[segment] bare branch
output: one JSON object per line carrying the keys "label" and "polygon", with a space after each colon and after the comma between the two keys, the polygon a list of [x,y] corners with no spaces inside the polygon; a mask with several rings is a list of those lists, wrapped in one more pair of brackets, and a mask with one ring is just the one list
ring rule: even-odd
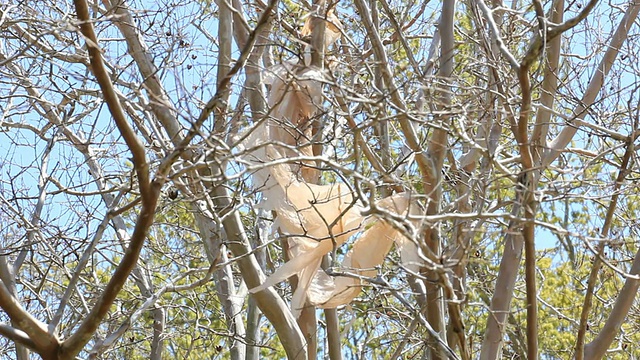
{"label": "bare branch", "polygon": [[[627,278],[623,289],[619,295],[613,310],[597,337],[588,346],[584,345],[589,315],[591,309],[598,272],[602,266],[604,250],[604,243],[598,246],[598,253],[594,260],[587,284],[584,302],[582,308],[576,341],[575,356],[576,360],[601,358],[611,343],[630,307],[637,292],[640,283],[637,279]],[[615,211],[618,205],[620,195],[619,191],[630,171],[628,167],[634,152],[634,144],[640,134],[638,127],[639,118],[636,118],[633,124],[632,131],[628,138],[624,155],[615,181],[613,194],[606,213],[600,235],[604,238],[608,236],[613,223]],[[637,275],[640,270],[640,250],[636,255],[629,275]]]}
{"label": "bare branch", "polygon": [[547,142],[548,151],[545,151],[542,161],[542,166],[547,166],[553,162],[560,154],[565,147],[570,143],[577,131],[581,128],[584,119],[590,106],[592,106],[597,96],[604,85],[604,81],[612,66],[619,52],[622,45],[627,38],[629,30],[634,23],[640,9],[640,2],[633,1],[629,6],[619,24],[604,55],[597,68],[581,100],[580,104],[574,111],[576,117],[572,124],[567,124],[557,136],[551,141]]}
{"label": "bare branch", "polygon": [[85,0],[75,0],[75,4],[81,30],[86,39],[92,70],[102,90],[113,117],[133,156],[134,165],[140,186],[142,199],[142,207],[129,245],[121,261],[108,284],[92,309],[75,333],[62,344],[60,353],[70,357],[75,356],[91,338],[122,288],[128,276],[134,268],[145,240],[147,232],[153,222],[158,196],[164,179],[155,180],[152,184],[149,177],[149,166],[146,160],[145,149],[129,125],[124,114],[114,90],[109,76],[105,69],[97,39],[89,15],[88,6]]}
{"label": "bare branch", "polygon": [[507,59],[512,68],[517,71],[520,67],[520,63],[516,59],[514,55],[507,49],[501,36],[498,28],[493,19],[492,12],[487,6],[483,0],[478,0],[477,4],[485,15],[485,19],[490,27],[492,36],[494,41],[498,47],[503,56]]}
{"label": "bare branch", "polygon": [[[37,320],[22,308],[8,290],[3,282],[0,286],[0,305],[10,318],[13,324],[18,328],[24,331],[34,346],[28,346],[40,354],[46,354],[56,350],[59,345],[59,340],[53,335],[51,335],[47,332],[46,325]],[[12,335],[20,336],[20,339],[25,341],[21,344],[28,345],[32,345],[23,337],[16,333],[9,332],[7,328],[2,329]]]}
{"label": "bare branch", "polygon": [[37,352],[39,349],[36,344],[36,343],[32,341],[26,333],[20,330],[14,328],[6,324],[0,324],[0,335],[4,336],[18,344],[22,345],[29,349],[33,350]]}

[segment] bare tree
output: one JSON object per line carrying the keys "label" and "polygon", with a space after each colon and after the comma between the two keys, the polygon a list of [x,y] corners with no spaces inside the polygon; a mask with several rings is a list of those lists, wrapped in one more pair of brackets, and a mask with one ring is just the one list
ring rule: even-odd
{"label": "bare tree", "polygon": [[117,0],[52,3],[29,1],[0,5],[0,242],[1,351],[19,359],[115,358],[346,359],[364,358],[495,359],[506,357],[591,359],[640,356],[634,345],[640,338],[636,295],[640,281],[636,187],[638,121],[637,0],[619,3],[546,1],[356,1],[350,2],[210,1],[151,3]]}

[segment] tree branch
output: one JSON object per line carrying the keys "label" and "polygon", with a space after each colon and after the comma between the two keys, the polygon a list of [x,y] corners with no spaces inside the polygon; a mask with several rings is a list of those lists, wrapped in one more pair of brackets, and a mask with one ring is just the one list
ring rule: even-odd
{"label": "tree branch", "polygon": [[[141,73],[148,82],[147,88],[150,92],[150,97],[158,101],[159,107],[152,107],[153,111],[170,135],[175,146],[174,152],[164,159],[162,167],[167,172],[171,163],[170,159],[179,155],[189,159],[190,152],[185,150],[188,138],[196,135],[200,125],[206,121],[219,102],[220,90],[230,85],[231,78],[243,67],[257,40],[264,41],[264,31],[270,25],[278,0],[270,0],[263,12],[243,49],[240,57],[225,77],[219,81],[216,93],[208,102],[187,136],[181,135],[179,123],[175,119],[175,115],[165,91],[156,76],[157,69],[146,53],[146,48],[140,39],[128,10],[120,5],[115,10],[118,14],[127,15],[122,19],[128,19],[126,23],[116,23],[125,36],[131,52]],[[213,191],[215,205],[223,211],[222,222],[229,241],[228,247],[237,257],[242,276],[249,287],[258,286],[264,277],[257,262],[253,256],[247,256],[251,251],[240,218],[231,205],[226,188],[217,184]],[[271,289],[254,295],[259,307],[274,326],[290,359],[306,359],[306,350],[302,335],[286,305],[275,291]],[[115,6],[119,1],[113,0]]]}
{"label": "tree branch", "polygon": [[[627,299],[621,300],[625,288],[629,287],[637,292],[638,284],[637,279],[627,278],[622,291],[619,295],[615,305],[616,313],[611,313],[606,323],[595,340],[589,344],[589,351],[584,345],[586,334],[587,324],[598,273],[602,265],[605,244],[600,244],[588,279],[587,288],[581,312],[580,323],[576,340],[575,359],[580,360],[584,358],[593,359],[601,358],[619,329],[620,324],[628,312]],[[615,181],[611,199],[606,213],[601,231],[601,238],[607,238],[612,224],[620,193],[619,191],[631,170],[628,166],[635,151],[634,144],[639,135],[638,128],[638,119],[636,118],[633,125],[632,131],[628,138],[624,155]],[[637,252],[630,274],[635,276],[640,270],[640,252]],[[635,291],[631,296],[628,292],[624,296],[634,299]]]}
{"label": "tree branch", "polygon": [[572,124],[566,125],[552,141],[547,142],[547,149],[544,154],[541,165],[545,167],[552,163],[560,154],[572,140],[574,136],[581,127],[589,107],[594,104],[596,98],[604,84],[604,81],[612,66],[618,54],[621,47],[627,38],[629,30],[634,23],[640,10],[640,2],[632,1],[629,6],[617,28],[605,53],[585,91],[580,103],[573,112],[576,116]]}
{"label": "tree branch", "polygon": [[27,348],[37,352],[40,350],[34,341],[32,341],[30,337],[24,332],[18,329],[16,329],[9,325],[5,324],[0,324],[0,335],[1,335],[13,341],[17,344],[19,344]]}
{"label": "tree branch", "polygon": [[[640,280],[632,278],[627,278],[623,287],[619,293],[615,304],[606,322],[594,340],[585,346],[584,351],[585,359],[590,360],[602,359],[605,355],[607,350],[618,332],[632,305],[638,292],[640,285]],[[640,249],[635,255],[630,272],[631,276],[640,274]]]}
{"label": "tree branch", "polygon": [[103,62],[101,52],[89,15],[88,5],[85,0],[74,0],[81,31],[85,38],[90,58],[91,68],[102,91],[109,109],[120,132],[133,155],[134,168],[137,174],[142,198],[142,206],[129,245],[122,259],[109,282],[89,313],[73,335],[62,343],[59,353],[63,356],[71,358],[77,355],[91,338],[114,301],[136,264],[148,231],[153,222],[157,202],[161,187],[165,180],[164,176],[151,182],[149,176],[149,170],[144,147],[128,123]]}
{"label": "tree branch", "polygon": [[[549,41],[545,65],[544,76],[539,102],[540,102],[536,115],[536,120],[532,134],[531,141],[534,152],[533,151],[534,160],[539,162],[541,157],[541,152],[544,151],[543,147],[546,143],[547,133],[557,91],[558,77],[558,72],[561,49],[562,37],[559,36]],[[564,14],[564,0],[555,0],[551,12],[551,22],[558,23],[562,21]]]}
{"label": "tree branch", "polygon": [[[0,283],[0,306],[4,310],[11,320],[13,324],[24,332],[32,342],[34,346],[28,346],[42,355],[54,351],[59,345],[59,341],[56,336],[49,334],[47,331],[46,325],[36,319],[23,309],[7,288],[4,283]],[[18,333],[12,333],[23,340],[22,344],[27,345],[26,339]],[[9,330],[5,326],[4,330],[11,334]]]}

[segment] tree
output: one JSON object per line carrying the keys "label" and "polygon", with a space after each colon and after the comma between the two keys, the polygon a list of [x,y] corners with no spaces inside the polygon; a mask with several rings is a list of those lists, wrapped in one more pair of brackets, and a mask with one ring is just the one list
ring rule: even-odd
{"label": "tree", "polygon": [[54,4],[32,1],[0,5],[0,148],[5,155],[0,164],[0,292],[2,352],[19,359],[111,358],[364,358],[495,359],[503,357],[599,359],[636,357],[640,255],[637,244],[636,139],[638,135],[637,2],[491,1],[396,2],[355,0],[351,2],[230,1],[142,2],[77,0]]}

